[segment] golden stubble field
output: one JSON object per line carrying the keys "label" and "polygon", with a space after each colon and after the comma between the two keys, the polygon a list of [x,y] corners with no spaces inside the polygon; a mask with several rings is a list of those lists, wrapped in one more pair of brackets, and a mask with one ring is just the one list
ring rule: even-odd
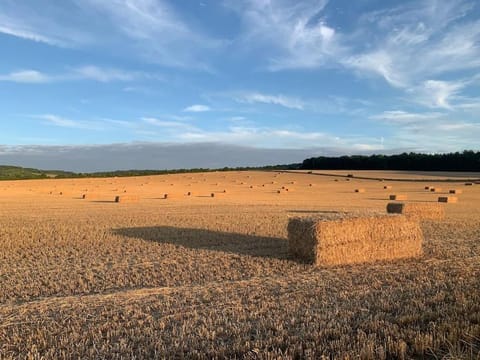
{"label": "golden stubble field", "polygon": [[[480,185],[465,186],[460,174],[454,174],[459,182],[381,181],[300,173],[252,172],[214,172],[128,178],[10,181],[0,182],[0,359],[123,358],[229,358],[248,359],[337,358],[341,359],[434,358],[478,358],[480,343]],[[463,189],[457,204],[446,204],[446,220],[439,222],[424,221],[424,254],[422,258],[380,263],[315,268],[288,258],[287,229],[288,218],[335,211],[384,210],[390,194],[406,194],[409,201],[435,201],[450,189]],[[441,179],[449,176],[406,173],[353,171],[354,175],[403,179]],[[117,194],[138,197],[136,202],[114,203]],[[423,189],[428,184],[443,190],[434,193]],[[354,193],[360,187],[366,192]]]}

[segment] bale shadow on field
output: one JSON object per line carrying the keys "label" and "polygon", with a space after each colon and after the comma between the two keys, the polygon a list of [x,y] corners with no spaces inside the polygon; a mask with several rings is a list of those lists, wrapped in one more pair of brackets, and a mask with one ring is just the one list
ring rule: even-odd
{"label": "bale shadow on field", "polygon": [[159,243],[170,244],[192,249],[219,251],[259,257],[281,259],[288,259],[288,239],[235,233],[208,230],[204,229],[188,228],[182,228],[167,226],[157,226],[155,227],[141,227],[112,229],[113,233],[121,236]]}

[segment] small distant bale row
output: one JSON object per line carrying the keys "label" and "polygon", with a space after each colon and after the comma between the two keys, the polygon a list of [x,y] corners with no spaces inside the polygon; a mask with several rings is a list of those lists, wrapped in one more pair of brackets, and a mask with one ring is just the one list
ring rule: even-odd
{"label": "small distant bale row", "polygon": [[119,195],[117,196],[116,196],[114,201],[117,203],[129,203],[138,202],[139,200],[139,196],[135,195]]}
{"label": "small distant bale row", "polygon": [[438,203],[419,202],[417,203],[388,203],[386,209],[388,214],[401,214],[411,218],[422,220],[422,219],[435,220],[439,220],[444,219],[445,215],[445,210],[444,206]]}
{"label": "small distant bale row", "polygon": [[443,196],[438,198],[438,202],[445,203],[456,203],[458,202],[458,198],[454,196]]}
{"label": "small distant bale row", "polygon": [[326,265],[334,265],[360,263],[414,257],[422,255],[423,234],[417,220],[400,215],[372,215],[357,217],[341,216],[337,218],[290,218],[288,225],[288,243],[290,256],[299,260],[319,266]]}
{"label": "small distant bale row", "polygon": [[391,194],[390,196],[389,194],[389,199],[392,200],[399,200],[403,201],[408,199],[408,196],[404,194]]}

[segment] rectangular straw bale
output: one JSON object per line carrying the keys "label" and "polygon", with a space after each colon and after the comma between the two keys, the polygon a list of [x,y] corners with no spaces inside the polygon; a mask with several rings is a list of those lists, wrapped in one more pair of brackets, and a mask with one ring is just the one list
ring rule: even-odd
{"label": "rectangular straw bale", "polygon": [[365,189],[363,188],[358,188],[360,189],[355,189],[355,192],[358,193],[364,193],[365,191]]}
{"label": "rectangular straw bale", "polygon": [[442,191],[442,189],[437,187],[438,188],[433,187],[435,188],[430,188],[430,191],[433,192],[438,192]]}
{"label": "rectangular straw bale", "polygon": [[451,194],[462,194],[463,192],[463,190],[459,189],[450,189],[449,192]]}
{"label": "rectangular straw bale", "polygon": [[390,196],[389,194],[389,199],[392,200],[407,200],[407,195],[403,194],[391,194]]}
{"label": "rectangular straw bale", "polygon": [[422,249],[423,235],[418,221],[402,215],[373,215],[358,217],[341,217],[337,219],[313,218],[290,218],[288,225],[288,242],[290,256],[301,261],[313,264],[317,266],[359,263],[414,257],[422,255]]}
{"label": "rectangular straw bale", "polygon": [[425,186],[424,188],[425,190],[429,190],[433,187],[429,186]]}
{"label": "rectangular straw bale", "polygon": [[392,189],[392,186],[390,185],[386,185],[382,188],[387,189]]}
{"label": "rectangular straw bale", "polygon": [[135,195],[120,195],[115,197],[115,202],[118,203],[127,203],[138,202],[139,200],[139,196]]}
{"label": "rectangular straw bale", "polygon": [[98,194],[90,193],[86,193],[82,195],[82,199],[94,200],[98,200],[100,197],[100,195]]}
{"label": "rectangular straw bale", "polygon": [[438,202],[447,203],[457,203],[458,199],[457,197],[451,196],[443,196],[438,198]]}
{"label": "rectangular straw bale", "polygon": [[388,203],[386,209],[387,213],[396,214],[402,214],[408,217],[418,219],[439,220],[444,219],[445,215],[445,209],[443,205],[438,203],[424,202],[417,202],[415,203]]}
{"label": "rectangular straw bale", "polygon": [[470,182],[466,182],[465,185],[466,186],[471,186],[474,184]]}

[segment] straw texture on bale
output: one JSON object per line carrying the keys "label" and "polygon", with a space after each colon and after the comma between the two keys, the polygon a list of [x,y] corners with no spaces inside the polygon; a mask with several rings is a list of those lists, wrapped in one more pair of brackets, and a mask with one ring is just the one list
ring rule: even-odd
{"label": "straw texture on bale", "polygon": [[314,218],[290,218],[288,226],[288,243],[290,256],[304,262],[310,263],[317,266],[359,263],[414,257],[422,255],[422,249],[423,235],[418,221],[401,215],[371,215],[358,217],[340,216],[336,219]]}
{"label": "straw texture on bale", "polygon": [[398,214],[402,214],[408,217],[421,220],[422,219],[435,220],[439,220],[444,219],[445,215],[445,209],[443,205],[438,203],[417,202],[415,203],[388,203],[386,209],[387,213]]}
{"label": "straw texture on bale", "polygon": [[389,196],[389,199],[392,200],[407,200],[407,195],[403,194],[393,194]]}
{"label": "straw texture on bale", "polygon": [[449,192],[451,194],[462,194],[463,191],[460,189],[450,189]]}
{"label": "straw texture on bale", "polygon": [[447,203],[456,203],[458,200],[458,198],[453,196],[443,196],[438,198],[438,202]]}
{"label": "straw texture on bale", "polygon": [[139,201],[139,197],[136,195],[121,195],[115,197],[115,202],[118,203],[122,203],[137,202]]}

